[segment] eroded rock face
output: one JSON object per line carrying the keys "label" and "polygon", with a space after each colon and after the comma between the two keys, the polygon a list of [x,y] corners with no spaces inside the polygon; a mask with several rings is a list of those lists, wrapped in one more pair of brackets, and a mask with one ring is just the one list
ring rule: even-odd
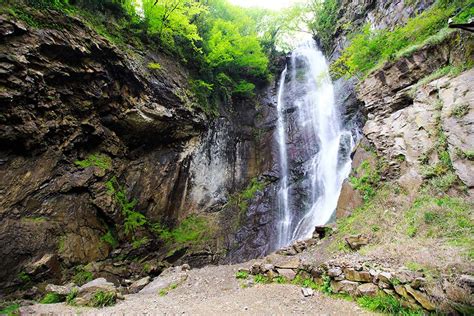
{"label": "eroded rock face", "polygon": [[[0,289],[21,284],[16,275],[23,270],[23,266],[41,258],[46,253],[57,254],[60,261],[70,266],[108,258],[112,248],[101,238],[110,230],[115,231],[120,244],[129,242],[122,229],[123,217],[117,201],[107,191],[106,182],[114,176],[130,200],[137,199],[136,210],[145,215],[151,223],[160,222],[172,227],[191,214],[203,214],[208,221],[214,238],[200,249],[181,248],[169,255],[167,250],[145,231],[138,232],[139,238],[146,237],[150,240],[142,249],[125,251],[136,256],[151,253],[160,261],[169,256],[169,263],[184,262],[200,265],[221,260],[223,256],[221,251],[234,245],[234,232],[242,227],[250,227],[241,240],[259,240],[256,235],[263,234],[258,244],[247,243],[241,257],[246,258],[266,251],[261,245],[271,229],[271,198],[267,196],[260,206],[249,203],[249,211],[236,226],[229,225],[240,213],[235,209],[221,211],[230,195],[245,188],[249,180],[271,169],[274,163],[271,148],[273,124],[273,90],[263,88],[258,98],[251,100],[233,100],[234,104],[221,104],[221,115],[217,120],[208,119],[196,106],[196,100],[189,88],[189,75],[184,67],[168,56],[157,53],[120,50],[78,20],[52,12],[48,17],[36,12],[38,19],[54,20],[55,29],[33,29],[7,16],[0,16],[0,86],[0,210],[0,255],[2,259],[0,274]],[[75,162],[97,153],[110,157],[110,168],[79,167]],[[253,229],[254,222],[249,222],[255,212],[261,213],[259,229]],[[163,70],[151,70],[146,66],[151,62],[159,62]],[[269,171],[267,179],[277,179]]]}
{"label": "eroded rock face", "polygon": [[[422,85],[416,83],[446,64],[460,64],[464,58],[474,58],[468,48],[474,45],[473,37],[465,33],[454,32],[441,44],[434,46],[427,46],[410,56],[388,64],[371,75],[359,86],[359,96],[364,102],[369,115],[363,130],[365,136],[375,147],[378,153],[388,160],[391,177],[398,179],[399,184],[410,192],[416,191],[422,182],[422,164],[434,164],[440,159],[437,155],[436,150],[440,129],[447,135],[450,155],[456,173],[467,186],[472,188],[473,170],[473,163],[468,154],[472,149],[473,140],[472,135],[473,89],[469,83],[474,73],[472,69],[457,76],[449,75]],[[466,52],[471,55],[465,57]]]}

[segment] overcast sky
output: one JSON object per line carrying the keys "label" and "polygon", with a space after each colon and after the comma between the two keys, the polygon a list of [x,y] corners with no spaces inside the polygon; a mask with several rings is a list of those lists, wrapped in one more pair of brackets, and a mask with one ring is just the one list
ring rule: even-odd
{"label": "overcast sky", "polygon": [[276,10],[290,6],[293,3],[298,1],[292,0],[228,0],[233,4],[245,7],[250,7],[255,6],[267,8]]}

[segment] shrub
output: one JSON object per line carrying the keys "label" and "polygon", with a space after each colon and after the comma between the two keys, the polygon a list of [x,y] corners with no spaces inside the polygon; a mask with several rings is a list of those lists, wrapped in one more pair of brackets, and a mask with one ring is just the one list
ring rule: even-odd
{"label": "shrub", "polygon": [[376,191],[376,187],[378,184],[380,179],[380,175],[377,169],[372,167],[367,160],[362,162],[360,166],[356,170],[356,174],[359,176],[350,176],[349,180],[356,190],[362,191],[363,195],[364,201],[368,201],[375,195]]}
{"label": "shrub", "polygon": [[238,271],[236,274],[236,278],[239,279],[247,279],[249,275],[250,274],[246,271]]}
{"label": "shrub", "polygon": [[31,277],[26,272],[22,271],[18,274],[18,278],[21,282],[26,283],[31,281]]}
{"label": "shrub", "polygon": [[71,292],[67,294],[66,299],[66,303],[69,305],[75,305],[75,298],[76,298],[78,293],[78,289],[77,288],[73,288]]}
{"label": "shrub", "polygon": [[12,304],[7,306],[0,309],[0,315],[8,315],[6,316],[20,315],[19,312],[20,304],[16,303],[14,303]]}
{"label": "shrub", "polygon": [[144,237],[140,239],[134,239],[132,242],[132,247],[133,249],[137,249],[141,247],[149,242],[149,239],[146,237]]}
{"label": "shrub", "polygon": [[[398,27],[392,30],[387,29],[379,30],[373,30],[368,24],[363,27],[361,32],[353,37],[351,43],[343,52],[340,58],[331,65],[331,71],[336,76],[342,76],[349,77],[357,75],[362,76],[366,75],[372,70],[386,61],[397,58],[403,50],[405,55],[408,52],[412,52],[409,47],[422,43],[427,44],[426,40],[448,26],[446,22],[456,9],[466,4],[468,0],[463,1],[447,2],[439,1],[434,6],[415,17],[408,19],[406,25]],[[430,42],[436,42],[440,38],[434,37]],[[447,32],[443,31],[443,37]]]}
{"label": "shrub", "polygon": [[149,63],[148,63],[147,67],[151,70],[158,70],[162,69],[162,68],[161,64],[155,62],[151,62]]}
{"label": "shrub", "polygon": [[114,305],[116,302],[116,294],[112,292],[103,291],[99,290],[93,294],[90,304],[93,307],[98,307],[100,308]]}
{"label": "shrub", "polygon": [[64,301],[64,297],[56,293],[47,293],[40,301],[41,304],[52,304],[62,302]]}
{"label": "shrub", "polygon": [[106,234],[101,237],[101,241],[102,241],[108,244],[113,248],[115,248],[117,247],[119,243],[117,239],[115,237],[111,230],[108,230]]}
{"label": "shrub", "polygon": [[463,104],[461,104],[454,107],[451,114],[458,119],[463,117],[469,113],[469,105],[465,103]]}
{"label": "shrub", "polygon": [[104,154],[90,154],[86,159],[82,160],[76,160],[74,163],[78,166],[82,168],[86,168],[88,167],[95,166],[100,168],[104,170],[109,170],[112,166],[112,162],[111,158]]}
{"label": "shrub", "polygon": [[72,280],[76,285],[81,286],[86,283],[93,280],[93,276],[92,272],[85,270],[83,266],[81,265],[80,265],[76,267],[76,272],[72,279]]}
{"label": "shrub", "polygon": [[312,0],[311,3],[311,10],[314,15],[314,20],[310,22],[310,27],[317,35],[320,40],[322,45],[326,51],[329,49],[337,24],[337,14],[341,3],[337,0],[327,0],[323,1],[317,0]]}
{"label": "shrub", "polygon": [[258,274],[254,276],[254,282],[258,284],[263,284],[270,283],[270,281],[268,277],[264,275],[260,274]]}

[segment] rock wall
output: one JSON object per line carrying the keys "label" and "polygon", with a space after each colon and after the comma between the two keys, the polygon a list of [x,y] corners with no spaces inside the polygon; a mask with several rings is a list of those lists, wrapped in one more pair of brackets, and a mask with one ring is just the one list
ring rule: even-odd
{"label": "rock wall", "polygon": [[[97,34],[77,18],[67,17],[53,11],[47,16],[35,12],[35,18],[53,27],[33,28],[8,16],[0,16],[0,98],[2,105],[0,112],[0,253],[2,260],[0,272],[0,288],[12,289],[26,282],[20,275],[37,282],[50,278],[62,280],[61,269],[51,269],[49,262],[59,262],[63,268],[111,258],[121,261],[114,266],[109,262],[105,268],[99,263],[92,268],[97,273],[108,268],[115,275],[131,273],[119,268],[134,257],[154,258],[169,264],[182,260],[197,266],[221,260],[227,248],[235,247],[235,231],[246,224],[245,220],[235,226],[228,224],[240,216],[235,207],[226,207],[229,196],[245,188],[250,180],[271,169],[274,163],[272,150],[273,104],[271,89],[262,88],[258,97],[250,100],[234,100],[233,104],[222,103],[219,119],[209,120],[196,106],[197,101],[189,87],[190,73],[171,57],[158,53],[138,51],[131,47],[121,50]],[[124,219],[121,203],[111,194],[107,182],[112,179],[122,189],[128,201],[137,200],[134,209],[145,215],[148,222],[174,227],[194,213],[206,219],[211,237],[207,242],[192,246],[185,244],[172,251],[148,230],[138,229],[136,238],[147,242],[139,247],[132,246],[132,240],[123,231]],[[93,155],[105,157],[108,162],[105,167],[81,166],[77,162],[89,159]],[[271,229],[269,223],[264,221],[258,227],[248,224],[252,232],[244,235],[247,239]],[[114,249],[102,238],[111,231],[119,241],[119,249]],[[25,272],[26,267],[37,263],[49,273]],[[270,211],[271,197],[266,200],[262,214]],[[148,69],[151,62],[161,64],[161,69]],[[275,181],[270,172],[266,182]],[[254,256],[251,249],[244,256]],[[49,259],[42,263],[45,253]]]}

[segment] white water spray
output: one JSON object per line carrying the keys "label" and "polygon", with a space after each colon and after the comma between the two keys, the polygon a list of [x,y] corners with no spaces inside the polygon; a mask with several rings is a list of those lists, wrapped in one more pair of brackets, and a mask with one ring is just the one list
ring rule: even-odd
{"label": "white water spray", "polygon": [[[336,208],[343,181],[349,174],[351,166],[351,160],[348,154],[353,146],[351,133],[342,129],[340,116],[335,103],[334,90],[329,74],[325,58],[313,43],[308,43],[299,47],[292,53],[291,62],[283,72],[280,81],[277,106],[278,114],[277,124],[281,180],[278,194],[279,206],[279,212],[277,248],[285,246],[295,240],[309,238],[316,226],[328,223],[333,215]],[[288,109],[293,109],[297,117],[291,125],[292,129],[291,133],[300,137],[301,141],[296,143],[300,147],[293,150],[306,159],[303,163],[304,177],[298,180],[308,183],[309,190],[304,210],[296,209],[290,199],[292,190],[291,169],[292,159],[301,158],[294,155],[289,155],[287,142],[289,137]],[[291,77],[288,84],[286,78],[289,69]],[[340,152],[345,147],[345,155]]]}

